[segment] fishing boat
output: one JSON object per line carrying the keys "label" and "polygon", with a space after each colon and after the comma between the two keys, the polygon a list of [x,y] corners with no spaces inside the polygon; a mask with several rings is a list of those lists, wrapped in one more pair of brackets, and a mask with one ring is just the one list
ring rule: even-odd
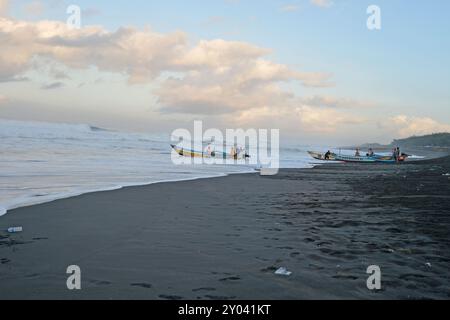
{"label": "fishing boat", "polygon": [[377,159],[375,157],[359,156],[340,155],[336,155],[335,160],[336,158],[336,161],[350,162],[355,163],[373,163],[377,162]]}
{"label": "fishing boat", "polygon": [[388,156],[375,154],[371,156],[356,156],[346,155],[331,153],[328,159],[325,159],[325,154],[318,152],[308,151],[310,156],[317,160],[332,161],[338,161],[350,163],[381,163],[392,164],[405,161],[409,156],[405,154],[402,154],[398,161],[392,156]]}
{"label": "fishing boat", "polygon": [[180,147],[175,145],[171,145],[172,148],[178,155],[187,157],[198,158],[202,158],[209,157],[209,158],[212,156],[209,156],[203,152],[196,151]]}
{"label": "fishing boat", "polygon": [[377,155],[376,154],[372,156],[358,156],[340,155],[336,155],[336,161],[340,161],[352,163],[379,163],[394,164],[399,162],[403,162],[407,159],[408,155],[402,155],[398,160],[398,162],[393,156],[389,156]]}
{"label": "fishing boat", "polygon": [[312,157],[317,160],[330,161],[335,161],[336,154],[335,153],[331,153],[328,159],[325,159],[325,154],[323,153],[311,151],[308,151],[308,154]]}
{"label": "fishing boat", "polygon": [[178,155],[186,157],[195,158],[206,158],[227,159],[231,159],[240,160],[250,158],[250,156],[244,152],[241,154],[236,153],[234,155],[230,153],[213,151],[207,152],[198,151],[194,150],[187,149],[179,146],[173,145],[171,145],[172,148]]}

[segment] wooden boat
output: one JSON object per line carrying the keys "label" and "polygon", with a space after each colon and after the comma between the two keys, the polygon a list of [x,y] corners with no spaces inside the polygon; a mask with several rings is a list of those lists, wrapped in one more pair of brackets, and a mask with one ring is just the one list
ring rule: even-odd
{"label": "wooden boat", "polygon": [[308,154],[312,157],[317,160],[330,161],[335,161],[336,154],[332,153],[331,154],[329,158],[330,159],[325,159],[325,154],[323,153],[311,151],[308,151]]}
{"label": "wooden boat", "polygon": [[377,159],[375,157],[359,156],[340,155],[336,155],[336,160],[339,161],[357,163],[373,163],[377,162]]}
{"label": "wooden boat", "polygon": [[192,150],[180,147],[175,145],[171,145],[172,148],[178,155],[186,157],[195,158],[208,158],[227,159],[231,159],[240,160],[249,158],[251,157],[247,154],[237,155],[232,155],[228,153],[222,152],[218,152],[214,151],[210,153]]}
{"label": "wooden boat", "polygon": [[402,155],[398,161],[392,156],[372,155],[374,156],[358,156],[340,155],[336,155],[336,160],[339,161],[355,163],[379,163],[394,164],[399,162],[403,162],[407,159],[407,155]]}
{"label": "wooden boat", "polygon": [[371,156],[356,156],[346,155],[331,153],[329,159],[325,159],[325,154],[320,152],[308,151],[308,154],[312,157],[317,160],[328,161],[337,161],[355,163],[383,163],[392,164],[405,161],[409,156],[405,154],[402,154],[398,161],[392,156],[379,155],[375,154]]}

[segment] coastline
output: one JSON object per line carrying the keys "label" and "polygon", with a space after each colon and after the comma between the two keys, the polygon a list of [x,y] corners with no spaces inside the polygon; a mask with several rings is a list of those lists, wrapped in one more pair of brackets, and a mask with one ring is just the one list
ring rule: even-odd
{"label": "coastline", "polygon": [[[380,165],[324,165],[309,169],[287,169],[272,177],[261,177],[256,174],[239,174],[223,177],[155,184],[94,193],[14,210],[0,219],[0,231],[19,224],[24,227],[24,233],[12,234],[0,233],[0,299],[312,299],[444,299],[449,297],[450,280],[447,274],[450,258],[448,234],[450,227],[449,178],[443,175],[450,172],[449,157],[396,166]],[[366,288],[366,267],[378,263],[383,271],[383,290],[375,293]],[[66,267],[73,264],[79,265],[82,271],[82,291],[69,291],[66,287]],[[275,276],[274,271],[279,267],[286,267],[294,273],[288,277]]]}
{"label": "coastline", "polygon": [[61,200],[68,199],[81,196],[87,194],[115,191],[131,187],[140,187],[163,183],[169,183],[189,181],[193,181],[203,179],[207,179],[225,177],[229,175],[240,174],[249,174],[254,173],[250,171],[248,172],[242,172],[228,173],[218,174],[214,176],[195,177],[189,178],[169,179],[165,180],[141,183],[128,183],[121,185],[106,187],[98,189],[88,190],[64,194],[57,195],[50,197],[46,199],[42,199],[36,198],[36,200],[25,202],[20,203],[22,204],[16,204],[6,207],[0,207],[0,218],[5,215],[14,210],[22,208],[30,207],[43,204]]}
{"label": "coastline", "polygon": [[[207,179],[221,177],[225,177],[229,175],[240,174],[248,174],[256,172],[254,168],[248,168],[248,171],[225,172],[221,173],[216,173],[206,176],[196,176],[188,178],[182,178],[158,180],[143,182],[124,182],[97,188],[73,191],[64,193],[60,193],[52,195],[36,195],[25,197],[18,197],[17,199],[6,201],[10,204],[0,206],[0,218],[3,216],[16,209],[38,205],[71,198],[93,193],[119,190],[130,187],[137,187],[146,186],[154,184],[187,181],[194,181],[200,179]],[[424,157],[412,160],[410,161],[421,161],[424,159],[432,159],[446,156],[448,153],[433,151],[424,148],[420,149],[408,149],[408,152],[413,152],[424,155]],[[328,163],[322,162],[310,162],[309,165],[298,169],[310,169],[316,166],[326,165]],[[288,169],[280,169],[283,170],[290,170]]]}

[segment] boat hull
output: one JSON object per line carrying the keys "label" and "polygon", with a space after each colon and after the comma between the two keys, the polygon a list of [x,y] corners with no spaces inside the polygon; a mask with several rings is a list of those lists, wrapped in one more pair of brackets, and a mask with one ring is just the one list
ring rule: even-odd
{"label": "boat hull", "polygon": [[317,160],[328,161],[335,161],[336,159],[336,154],[332,153],[331,154],[329,158],[330,159],[325,159],[325,154],[319,152],[309,151],[308,150],[308,154],[313,158]]}
{"label": "boat hull", "polygon": [[225,153],[221,152],[212,152],[211,154],[203,152],[181,148],[177,146],[173,145],[171,145],[172,148],[178,155],[186,157],[195,158],[202,158],[213,159],[211,158],[220,159],[226,159],[243,160],[249,158],[250,156],[246,154],[239,157],[234,157],[230,154]]}
{"label": "boat hull", "polygon": [[374,158],[370,157],[361,157],[353,156],[341,155],[337,155],[336,158],[337,161],[349,162],[354,163],[374,163],[378,161]]}
{"label": "boat hull", "polygon": [[323,153],[311,151],[308,151],[308,154],[312,157],[317,160],[328,161],[338,161],[352,163],[375,163],[396,164],[394,163],[402,162],[406,160],[407,156],[402,156],[398,161],[392,156],[377,155],[369,156],[357,156],[343,155],[339,154],[339,155],[332,153],[329,159],[325,159],[325,155]]}
{"label": "boat hull", "polygon": [[390,156],[381,156],[377,155],[370,157],[365,156],[361,156],[359,157],[355,156],[338,155],[335,160],[340,161],[354,163],[377,163],[394,164],[396,163],[405,161],[406,158],[402,158],[398,161],[394,158]]}

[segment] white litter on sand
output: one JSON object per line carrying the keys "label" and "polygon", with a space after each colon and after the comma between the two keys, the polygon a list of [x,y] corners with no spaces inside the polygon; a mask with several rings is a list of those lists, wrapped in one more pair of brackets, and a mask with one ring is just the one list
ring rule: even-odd
{"label": "white litter on sand", "polygon": [[288,271],[287,268],[282,267],[280,268],[276,271],[275,272],[276,276],[277,275],[289,276],[292,275],[292,272]]}

